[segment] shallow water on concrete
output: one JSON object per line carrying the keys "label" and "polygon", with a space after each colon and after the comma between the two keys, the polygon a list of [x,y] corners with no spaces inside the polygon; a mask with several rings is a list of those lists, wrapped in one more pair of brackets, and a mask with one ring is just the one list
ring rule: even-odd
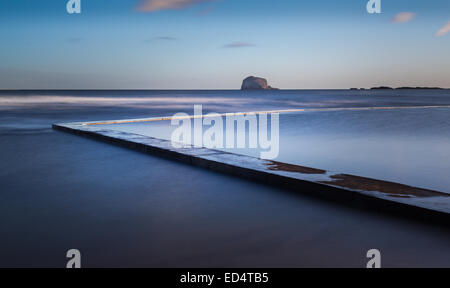
{"label": "shallow water on concrete", "polygon": [[[355,111],[329,111],[289,113],[281,114],[279,128],[280,133],[279,154],[274,160],[282,162],[368,177],[402,183],[409,185],[450,193],[450,178],[446,176],[450,170],[450,108],[415,108],[413,109],[365,110]],[[105,125],[105,128],[128,132],[170,140],[172,133],[178,126],[171,125],[170,121],[149,122]],[[261,148],[253,149],[224,148],[218,150],[259,157]],[[245,130],[236,130],[234,135],[249,135],[248,126]],[[203,132],[211,126],[205,125]]]}

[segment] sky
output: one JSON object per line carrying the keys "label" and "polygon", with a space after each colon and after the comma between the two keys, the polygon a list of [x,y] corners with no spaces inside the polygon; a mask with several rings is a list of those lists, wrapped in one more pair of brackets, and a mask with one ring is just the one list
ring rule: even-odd
{"label": "sky", "polygon": [[381,0],[381,14],[369,14],[366,9],[367,0],[276,0],[81,0],[81,14],[69,14],[66,10],[67,0],[0,0],[0,89],[239,89],[243,79],[250,75],[267,78],[271,86],[287,89],[342,89],[354,87],[393,86],[431,86],[450,87],[450,0]]}

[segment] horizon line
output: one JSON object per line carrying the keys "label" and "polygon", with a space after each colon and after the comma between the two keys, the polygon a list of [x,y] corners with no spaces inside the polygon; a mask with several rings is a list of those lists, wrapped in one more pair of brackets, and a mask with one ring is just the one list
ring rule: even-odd
{"label": "horizon line", "polygon": [[354,87],[346,88],[290,88],[286,89],[278,88],[276,90],[262,89],[249,89],[245,90],[239,89],[212,89],[194,88],[186,89],[176,88],[172,89],[144,88],[121,88],[117,89],[111,88],[98,88],[93,89],[89,88],[80,88],[76,89],[70,88],[71,89],[63,88],[48,88],[44,89],[40,88],[38,89],[32,88],[20,89],[16,89],[0,88],[0,92],[21,92],[44,91],[252,91],[256,92],[267,91],[287,91],[310,90],[349,90],[354,91],[375,90],[444,90],[450,90],[450,87],[440,87],[416,86],[418,87],[410,86],[401,86],[397,87],[379,86],[376,86],[367,88],[363,87],[359,88]]}

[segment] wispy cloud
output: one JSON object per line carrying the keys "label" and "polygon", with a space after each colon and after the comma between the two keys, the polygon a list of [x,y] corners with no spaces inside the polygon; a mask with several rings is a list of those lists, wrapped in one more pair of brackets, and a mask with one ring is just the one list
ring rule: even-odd
{"label": "wispy cloud", "polygon": [[438,31],[435,35],[436,37],[440,37],[445,35],[450,32],[450,22],[448,22],[448,23],[438,30]]}
{"label": "wispy cloud", "polygon": [[162,10],[177,9],[182,9],[192,5],[204,2],[210,2],[213,0],[141,0],[140,4],[137,8],[138,11],[143,12],[153,12]]}
{"label": "wispy cloud", "polygon": [[164,41],[174,41],[178,40],[178,38],[170,36],[158,36],[156,37],[149,38],[144,40],[144,42],[145,42],[149,43],[147,42]]}
{"label": "wispy cloud", "polygon": [[222,47],[225,48],[240,48],[251,47],[255,46],[255,44],[246,42],[233,42],[228,44],[227,44]]}
{"label": "wispy cloud", "polygon": [[83,38],[77,37],[69,37],[71,38],[66,38],[66,41],[70,43],[79,43],[83,41]]}
{"label": "wispy cloud", "polygon": [[213,6],[209,6],[211,7],[208,7],[199,11],[197,14],[199,16],[203,16],[211,14],[215,9],[215,7]]}
{"label": "wispy cloud", "polygon": [[152,38],[156,40],[171,41],[177,40],[179,39],[174,37],[168,36],[160,36]]}
{"label": "wispy cloud", "polygon": [[404,23],[408,22],[412,20],[416,17],[416,13],[410,12],[401,12],[394,16],[394,17],[392,20],[392,22],[397,23]]}

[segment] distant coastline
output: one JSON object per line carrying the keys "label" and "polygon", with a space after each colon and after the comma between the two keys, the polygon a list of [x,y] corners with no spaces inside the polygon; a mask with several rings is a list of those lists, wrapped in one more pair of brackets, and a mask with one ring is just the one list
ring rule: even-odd
{"label": "distant coastline", "polygon": [[350,88],[350,90],[445,90],[449,88],[433,87],[406,87],[408,86],[403,87],[399,87],[395,88],[387,86],[380,86],[376,87],[373,87],[368,89],[364,88]]}
{"label": "distant coastline", "polygon": [[[53,95],[60,93],[74,93],[72,92],[81,93],[103,93],[107,94],[114,93],[118,94],[129,91],[134,92],[139,92],[144,93],[150,91],[172,92],[173,91],[239,91],[242,89],[110,89],[106,88],[102,89],[6,89],[0,88],[0,95],[7,95],[11,93],[29,95],[32,93],[49,93]],[[335,88],[337,89],[329,88],[324,89],[314,88],[283,89],[277,88],[273,88],[269,90],[288,91],[304,91],[306,90],[311,91],[330,90],[328,91],[337,90],[366,91],[375,90],[450,90],[450,88],[434,87],[400,87],[394,88],[386,86],[378,86],[380,87],[364,88]]]}

